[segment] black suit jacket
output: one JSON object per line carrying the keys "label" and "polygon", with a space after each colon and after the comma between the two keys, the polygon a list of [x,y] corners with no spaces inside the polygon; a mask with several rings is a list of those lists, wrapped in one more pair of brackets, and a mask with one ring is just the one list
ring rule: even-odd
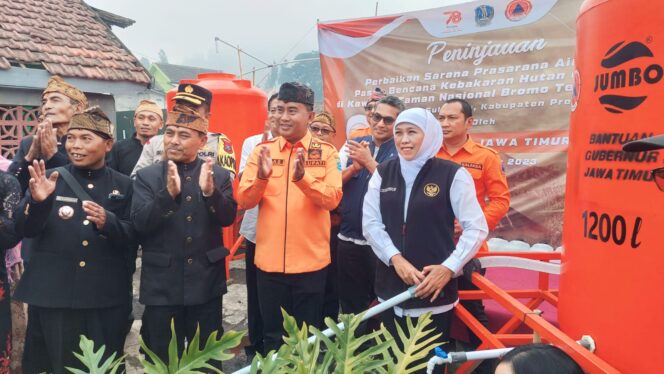
{"label": "black suit jacket", "polygon": [[[55,308],[99,308],[116,306],[127,302],[127,296],[131,289],[128,261],[131,244],[134,238],[132,226],[128,219],[132,192],[131,179],[109,168],[91,171],[78,169],[70,164],[65,167],[94,201],[106,209],[106,223],[100,232],[95,224],[87,220],[81,201],[67,184],[62,177],[58,177],[55,190],[45,201],[38,203],[33,200],[29,189],[19,205],[16,214],[16,230],[21,237],[33,238],[32,257],[18,285],[15,296],[30,305]],[[74,210],[73,216],[66,219],[60,214],[66,205]]]}
{"label": "black suit jacket", "polygon": [[203,197],[199,184],[202,159],[197,159],[189,164],[177,164],[181,182],[181,193],[174,200],[168,192],[166,186],[167,162],[160,162],[140,170],[136,176],[131,213],[131,217],[143,250],[140,292],[140,302],[147,305],[193,305],[202,304],[226,292],[225,258],[229,251],[222,246],[221,227],[233,224],[236,213],[236,203],[233,198],[231,174],[217,165],[213,165],[215,189],[211,197]]}
{"label": "black suit jacket", "polygon": [[135,132],[132,137],[115,143],[111,151],[107,157],[107,166],[125,175],[130,176],[142,152],[143,146],[137,138]]}

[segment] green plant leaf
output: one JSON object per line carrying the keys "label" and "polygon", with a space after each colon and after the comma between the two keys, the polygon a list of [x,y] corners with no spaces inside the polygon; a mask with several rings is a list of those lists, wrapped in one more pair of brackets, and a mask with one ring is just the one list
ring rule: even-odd
{"label": "green plant leaf", "polygon": [[84,365],[88,372],[85,372],[75,368],[65,367],[70,372],[76,374],[105,374],[109,372],[116,372],[121,365],[125,357],[125,355],[115,360],[116,353],[114,353],[102,363],[106,346],[101,346],[98,351],[94,352],[94,342],[81,334],[79,342],[81,353],[73,352],[73,355]]}
{"label": "green plant leaf", "polygon": [[171,321],[171,332],[172,334],[168,349],[169,361],[168,366],[152,351],[148,348],[140,336],[139,340],[141,347],[151,362],[141,358],[141,363],[146,374],[189,374],[200,373],[200,369],[206,369],[221,373],[219,369],[213,367],[208,361],[227,361],[235,356],[227,351],[240,345],[244,332],[228,331],[219,338],[217,338],[218,332],[213,332],[208,338],[204,347],[200,349],[200,329],[197,327],[196,333],[189,343],[187,349],[183,351],[182,356],[178,355],[177,339],[173,321]]}
{"label": "green plant leaf", "polygon": [[[412,320],[408,319],[406,329],[397,328],[397,335],[403,344],[403,349],[399,348],[394,337],[382,325],[380,330],[359,337],[355,335],[361,323],[362,316],[341,315],[339,319],[343,328],[338,327],[334,321],[328,318],[324,322],[335,334],[335,338],[330,338],[314,327],[307,328],[306,323],[298,328],[296,320],[282,309],[283,325],[285,332],[284,343],[277,352],[272,351],[265,357],[258,355],[254,358],[251,367],[251,373],[272,374],[358,374],[373,373],[377,374],[412,373],[427,366],[426,362],[415,365],[415,361],[425,358],[437,344],[440,334],[433,334],[434,329],[429,327],[432,321],[430,313],[419,317],[417,325],[413,326]],[[314,336],[313,343],[308,345],[308,331]],[[365,350],[364,346],[370,343],[374,343]],[[390,351],[394,352],[394,359]],[[323,352],[322,347],[326,348]]]}
{"label": "green plant leaf", "polygon": [[377,341],[377,337],[382,335],[382,331],[376,331],[357,338],[356,332],[362,322],[362,315],[355,316],[351,315],[341,315],[339,318],[343,328],[339,328],[334,321],[330,319],[326,319],[326,324],[335,334],[335,339],[333,340],[327,337],[321,332],[314,328],[311,328],[312,332],[326,347],[329,354],[322,358],[326,369],[319,371],[322,373],[334,372],[336,374],[354,374],[380,372],[379,368],[387,367],[389,356],[386,354],[390,345],[386,342],[379,342],[365,351],[361,351],[366,342]]}
{"label": "green plant leaf", "polygon": [[403,346],[403,350],[401,349],[392,336],[382,324],[381,327],[390,344],[391,348],[396,360],[396,364],[389,365],[388,371],[395,373],[413,373],[419,370],[426,368],[427,363],[425,362],[415,365],[415,362],[429,356],[434,348],[441,344],[438,340],[441,336],[441,333],[433,334],[434,328],[427,329],[432,322],[431,313],[426,313],[418,318],[418,323],[414,326],[409,316],[407,319],[407,331],[405,331],[397,324],[397,333]]}
{"label": "green plant leaf", "polygon": [[264,357],[259,354],[257,354],[252,362],[252,366],[251,373],[258,373],[260,367],[260,374],[274,374],[291,373],[291,372],[288,366],[289,362],[285,358],[291,356],[291,348],[285,344],[280,347],[279,351],[271,351]]}
{"label": "green plant leaf", "polygon": [[185,374],[190,373],[196,369],[209,369],[221,373],[221,371],[211,366],[207,361],[226,361],[234,357],[234,355],[226,352],[236,347],[240,344],[245,332],[241,332],[229,331],[224,334],[218,340],[216,331],[209,336],[203,349],[199,349],[200,334],[198,329],[190,344],[187,351],[183,354],[178,371],[173,374]]}
{"label": "green plant leaf", "polygon": [[146,374],[165,374],[169,373],[169,369],[163,361],[151,350],[147,346],[141,336],[139,336],[139,343],[145,355],[149,358],[152,363],[149,362],[145,359],[141,358],[140,361],[144,369]]}
{"label": "green plant leaf", "polygon": [[168,347],[168,367],[169,373],[175,373],[179,366],[179,359],[177,339],[174,323],[174,318],[172,318],[170,324],[171,336]]}

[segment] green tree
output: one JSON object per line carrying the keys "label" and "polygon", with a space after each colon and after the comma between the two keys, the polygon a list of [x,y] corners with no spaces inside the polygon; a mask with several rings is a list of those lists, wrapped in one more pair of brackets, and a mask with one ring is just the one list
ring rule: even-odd
{"label": "green tree", "polygon": [[160,63],[164,64],[168,64],[168,58],[165,51],[162,49],[160,49],[158,53],[159,61]]}
{"label": "green tree", "polygon": [[[316,103],[322,103],[323,99],[323,87],[321,69],[319,60],[310,60],[319,57],[319,51],[309,51],[311,52],[301,53],[295,56],[293,63],[281,65],[271,69],[268,77],[262,87],[267,91],[278,89],[281,84],[285,82],[296,81],[308,85],[314,91]],[[306,61],[297,61],[299,60],[308,60]]]}

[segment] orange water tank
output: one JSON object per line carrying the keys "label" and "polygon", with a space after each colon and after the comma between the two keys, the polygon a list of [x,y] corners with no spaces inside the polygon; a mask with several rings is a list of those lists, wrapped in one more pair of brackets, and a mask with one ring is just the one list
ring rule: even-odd
{"label": "orange water tank", "polygon": [[586,0],[577,19],[577,35],[575,83],[571,120],[563,239],[564,243],[563,270],[560,283],[559,318],[562,330],[575,339],[588,334],[595,339],[599,356],[623,373],[661,373],[664,369],[664,321],[664,293],[661,288],[664,284],[664,193],[655,186],[650,171],[664,165],[664,151],[652,151],[635,154],[622,152],[622,143],[644,137],[664,133],[662,110],[664,106],[664,9],[660,1],[646,0]]}
{"label": "orange water tank", "polygon": [[[180,83],[188,83],[197,84],[210,90],[213,96],[210,119],[210,132],[223,133],[232,141],[236,154],[236,158],[240,156],[241,147],[244,140],[249,136],[262,133],[267,116],[267,95],[261,90],[253,86],[249,80],[237,79],[235,75],[223,73],[205,73],[198,75],[196,80],[184,80]],[[173,105],[172,99],[178,89],[173,89],[166,93],[169,111]]]}

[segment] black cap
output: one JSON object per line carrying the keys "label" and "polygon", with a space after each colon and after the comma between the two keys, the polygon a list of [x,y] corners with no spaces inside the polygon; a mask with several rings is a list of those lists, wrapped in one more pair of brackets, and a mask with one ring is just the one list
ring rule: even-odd
{"label": "black cap", "polygon": [[288,83],[283,83],[280,87],[278,95],[278,99],[285,102],[296,102],[301,103],[307,105],[314,105],[314,93],[312,89],[300,83],[296,82],[286,82]]}
{"label": "black cap", "polygon": [[179,84],[177,92],[173,99],[176,100],[184,100],[196,105],[200,105],[206,103],[211,107],[212,99],[212,93],[204,87],[198,85],[192,84]]}
{"label": "black cap", "polygon": [[633,141],[623,144],[623,150],[629,152],[637,152],[655,150],[664,148],[664,134],[660,135]]}

